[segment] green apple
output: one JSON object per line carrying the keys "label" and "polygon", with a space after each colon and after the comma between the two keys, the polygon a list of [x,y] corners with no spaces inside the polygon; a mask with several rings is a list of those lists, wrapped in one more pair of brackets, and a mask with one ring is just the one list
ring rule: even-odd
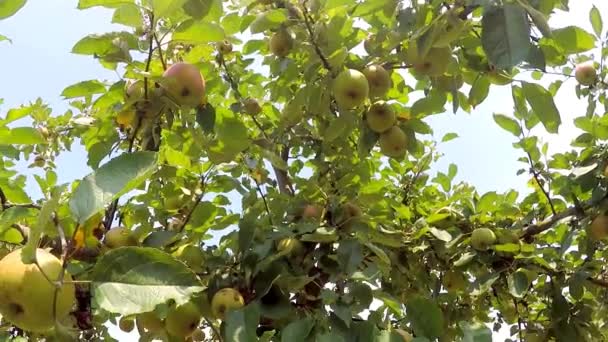
{"label": "green apple", "polygon": [[223,40],[223,41],[217,43],[217,48],[219,52],[223,55],[225,55],[230,54],[233,50],[233,46],[231,42],[227,40]]}
{"label": "green apple", "polygon": [[407,150],[407,137],[405,133],[400,127],[396,126],[392,126],[391,128],[381,134],[378,141],[380,148],[381,152],[386,156],[396,158],[400,158],[404,156]]}
{"label": "green apple", "polygon": [[[411,64],[414,76],[429,76],[434,77],[443,75],[448,69],[452,56],[452,50],[449,48],[431,48],[425,56],[418,56],[417,53],[409,50],[406,58],[406,62]],[[416,46],[413,46],[409,49],[416,49]]]}
{"label": "green apple", "polygon": [[39,248],[35,250],[37,263],[25,264],[22,258],[23,249],[19,248],[8,254],[0,260],[0,314],[5,321],[12,324],[21,329],[30,332],[44,333],[52,329],[55,324],[55,319],[62,320],[67,317],[76,302],[75,295],[75,287],[73,283],[67,283],[73,280],[69,273],[64,274],[64,282],[58,292],[56,304],[54,304],[56,286],[48,281],[45,275],[52,280],[56,280],[64,270],[61,260],[45,250]]}
{"label": "green apple", "polygon": [[385,68],[379,65],[371,65],[366,67],[363,71],[363,73],[366,77],[368,81],[369,87],[369,96],[373,98],[374,97],[380,97],[384,96],[388,92],[392,85],[391,75],[385,70]]}
{"label": "green apple", "polygon": [[597,72],[595,67],[593,61],[589,61],[577,64],[575,68],[575,78],[578,82],[580,84],[585,86],[589,86],[594,84],[597,82],[598,78]]}
{"label": "green apple", "polygon": [[305,204],[298,213],[298,217],[299,216],[305,221],[320,221],[323,213],[323,209],[321,206],[313,204]]}
{"label": "green apple", "polygon": [[170,66],[163,74],[163,78],[160,82],[161,86],[173,102],[180,106],[189,107],[195,107],[201,104],[205,95],[206,88],[205,81],[197,67],[191,64],[183,62],[179,62]]}
{"label": "green apple", "polygon": [[359,219],[363,216],[363,212],[359,206],[353,202],[350,201],[343,204],[340,208],[338,216],[338,224],[340,228],[350,229],[354,223],[358,222]]}
{"label": "green apple", "polygon": [[491,245],[495,244],[497,239],[495,233],[491,229],[487,228],[476,228],[472,233],[470,242],[472,247],[477,250],[483,251],[488,250]]}
{"label": "green apple", "polygon": [[445,92],[449,92],[460,89],[464,85],[464,81],[462,75],[458,74],[459,75],[444,75],[437,77],[431,78],[432,85],[438,89]]}
{"label": "green apple", "polygon": [[443,283],[446,289],[450,292],[454,292],[463,291],[466,287],[467,281],[464,276],[462,272],[457,271],[453,270],[448,270],[450,271],[446,272],[443,278]]}
{"label": "green apple", "polygon": [[165,321],[165,328],[170,335],[177,337],[187,337],[193,334],[198,327],[202,316],[195,304],[191,302],[188,302],[182,305],[172,308],[168,311]]}
{"label": "green apple", "polygon": [[223,288],[214,294],[211,302],[211,306],[214,316],[218,318],[223,320],[225,317],[225,315],[228,311],[242,308],[245,304],[244,299],[240,293],[236,290],[232,288]]}
{"label": "green apple", "polygon": [[260,113],[262,110],[262,108],[257,100],[253,98],[247,98],[242,101],[242,103],[243,109],[245,113],[252,115],[256,115]]}
{"label": "green apple", "polygon": [[183,262],[194,271],[198,273],[202,271],[203,264],[205,260],[205,256],[204,253],[199,246],[190,243],[180,246],[173,254],[177,259]]}
{"label": "green apple", "polygon": [[369,93],[369,87],[368,80],[362,72],[352,69],[346,69],[339,73],[337,77],[334,79],[333,86],[333,94],[338,105],[343,109],[352,109],[363,104],[368,97]]}
{"label": "green apple", "polygon": [[134,328],[135,326],[135,323],[133,319],[132,318],[122,317],[121,318],[118,323],[119,328],[124,332],[130,333]]}
{"label": "green apple", "polygon": [[294,44],[293,39],[291,35],[287,30],[281,29],[273,34],[270,39],[269,44],[269,49],[271,53],[278,57],[284,57],[288,55],[292,49]]}
{"label": "green apple", "polygon": [[105,234],[104,242],[107,247],[112,248],[117,248],[127,246],[136,246],[138,243],[137,239],[132,232],[128,229],[124,227],[119,227],[108,230]]}
{"label": "green apple", "polygon": [[279,240],[277,244],[277,251],[282,252],[288,255],[297,255],[301,254],[304,250],[304,247],[302,243],[298,240],[294,238],[285,238],[280,240]]}
{"label": "green apple", "polygon": [[148,332],[157,333],[163,330],[165,325],[163,319],[162,321],[154,311],[144,313],[140,314],[136,317],[138,324]]}
{"label": "green apple", "polygon": [[378,101],[371,105],[365,116],[368,127],[373,131],[379,133],[385,132],[395,125],[396,121],[396,115],[391,105],[384,101]]}

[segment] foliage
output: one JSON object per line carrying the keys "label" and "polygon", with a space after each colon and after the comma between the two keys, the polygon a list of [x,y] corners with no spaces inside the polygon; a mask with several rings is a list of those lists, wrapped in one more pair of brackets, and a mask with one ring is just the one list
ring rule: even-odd
{"label": "foliage", "polygon": [[[51,334],[60,339],[111,340],[105,323],[135,316],[142,341],[157,337],[179,341],[148,318],[163,320],[174,306],[194,301],[205,318],[199,323],[210,340],[236,341],[401,341],[400,331],[410,332],[417,341],[491,341],[490,326],[510,325],[511,341],[608,341],[608,252],[601,225],[588,235],[592,220],[605,214],[608,186],[606,165],[608,130],[604,48],[593,61],[591,50],[604,47],[602,16],[595,7],[589,14],[594,33],[574,25],[552,30],[547,20],[556,10],[568,10],[568,0],[472,0],[428,1],[370,0],[79,0],[80,10],[100,6],[113,10],[113,22],[124,25],[125,31],[89,35],[76,43],[71,52],[93,58],[122,77],[113,83],[86,79],[62,90],[71,110],[56,116],[42,100],[7,111],[0,123],[0,201],[0,238],[5,249],[46,247],[58,256],[75,281],[78,303],[71,315],[73,323],[59,322]],[[518,174],[528,174],[533,193],[480,193],[470,184],[453,182],[459,168],[455,165],[431,178],[428,170],[441,155],[425,118],[447,111],[471,112],[500,86],[512,89],[513,114],[494,113],[496,124],[514,135],[522,166]],[[598,78],[589,86],[577,84],[575,96],[589,100],[585,114],[573,119],[580,132],[570,151],[550,155],[531,130],[535,127],[557,135],[565,118],[553,100],[565,80],[573,78],[574,66],[590,59],[595,63]],[[95,171],[70,184],[57,184],[56,158],[76,144],[85,146],[87,165]],[[179,61],[194,65],[204,77],[204,84],[172,86],[164,70]],[[36,179],[45,198],[34,200],[23,190],[25,179],[15,164],[21,159],[34,160],[30,167],[44,170]],[[390,137],[384,132],[386,121],[368,128],[366,112],[379,99],[391,105]],[[366,70],[370,88],[361,83],[364,69],[372,65],[388,70],[391,84],[374,83]],[[241,294],[231,306],[210,307],[215,292],[231,287]],[[103,236],[113,227],[127,228],[129,245],[108,247]],[[488,227],[497,237],[477,250],[470,245],[472,231]],[[0,2],[0,19],[14,15],[26,1],[12,0]],[[204,93],[199,104],[187,107],[178,97]],[[34,338],[34,334],[14,328],[1,334]],[[332,80],[340,74],[356,75],[355,81],[344,78],[336,88]],[[335,96],[352,96],[350,106],[341,106]],[[20,120],[30,118],[33,125],[15,126]],[[200,249],[183,252],[187,243]],[[458,138],[451,132],[443,141]]]}

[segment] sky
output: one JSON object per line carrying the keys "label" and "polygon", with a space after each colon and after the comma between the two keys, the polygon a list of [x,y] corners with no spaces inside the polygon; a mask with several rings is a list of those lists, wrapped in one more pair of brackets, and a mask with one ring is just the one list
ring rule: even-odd
{"label": "sky", "polygon": [[[76,55],[69,53],[75,43],[88,34],[125,30],[123,26],[111,24],[112,11],[101,8],[95,8],[82,11],[76,9],[77,0],[29,0],[23,9],[14,16],[0,22],[0,33],[12,39],[12,43],[0,42],[0,98],[5,100],[0,107],[0,116],[4,116],[9,109],[41,98],[53,108],[54,113],[62,114],[68,107],[59,95],[65,87],[83,80],[98,79],[115,81],[118,77],[115,72],[104,68],[94,59],[89,56]],[[516,141],[513,136],[496,125],[491,117],[493,113],[512,115],[512,103],[509,86],[493,87],[488,99],[469,114],[459,111],[456,116],[450,113],[433,116],[424,120],[434,128],[434,138],[439,141],[445,133],[456,132],[460,138],[438,145],[444,157],[432,167],[434,171],[446,171],[451,163],[457,164],[459,171],[455,181],[465,181],[476,186],[480,193],[491,191],[505,192],[512,188],[522,193],[530,192],[526,185],[529,176],[517,176],[516,171],[524,165],[516,160],[522,155],[511,146]],[[549,143],[550,152],[559,152],[570,149],[570,141],[579,134],[572,124],[572,118],[584,114],[586,103],[577,100],[574,95],[574,79],[564,84],[555,99],[562,116],[562,126],[558,134],[551,135],[544,132],[541,125],[533,132]],[[608,14],[608,3],[604,0],[577,1],[569,13],[557,13],[549,23],[554,28],[575,24],[592,32],[588,18],[589,10],[594,3],[604,15]],[[59,182],[69,182],[86,176],[91,170],[86,166],[83,149],[75,144],[73,151],[62,155],[57,161]],[[30,175],[26,189],[35,199],[41,195],[34,179]],[[123,341],[134,341],[134,335],[125,335],[113,329],[113,335]],[[505,334],[499,334],[496,340],[503,341]],[[23,169],[24,173],[31,175],[33,171]]]}

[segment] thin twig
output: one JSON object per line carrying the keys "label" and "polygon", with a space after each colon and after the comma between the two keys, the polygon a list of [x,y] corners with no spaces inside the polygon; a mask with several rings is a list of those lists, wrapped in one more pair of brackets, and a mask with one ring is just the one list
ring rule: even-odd
{"label": "thin twig", "polygon": [[548,201],[549,204],[553,215],[556,215],[556,211],[552,200],[550,194],[550,190],[546,190],[540,179],[540,175],[538,171],[536,170],[532,161],[531,153],[527,152],[529,164],[530,164],[532,174],[535,179],[537,184],[541,190]]}
{"label": "thin twig", "polygon": [[7,198],[5,194],[2,189],[1,187],[0,189],[0,203],[3,211],[7,209]]}
{"label": "thin twig", "polygon": [[153,33],[153,35],[155,42],[156,42],[159,55],[159,58],[164,70],[168,69],[167,68],[167,66],[165,60],[164,61],[162,50],[160,41],[157,36],[156,33]]}
{"label": "thin twig", "polygon": [[210,173],[215,169],[212,168],[209,170],[203,176],[202,174],[200,182],[201,188],[201,192],[197,197],[190,209],[181,223],[177,230],[181,233],[191,218],[193,214],[193,213],[198,205],[202,200],[205,194],[206,182],[208,178]]}
{"label": "thin twig", "polygon": [[310,15],[306,6],[306,0],[302,5],[303,14],[304,20],[305,25],[309,35],[309,39],[314,48],[316,53],[320,59],[324,67],[333,75],[333,71],[331,66],[328,60],[324,55],[321,50],[314,38],[314,33],[313,29],[311,25],[311,19]]}
{"label": "thin twig", "polygon": [[221,335],[219,331],[208,318],[205,317],[205,320],[212,330],[216,337],[219,342],[222,342],[223,340]]}

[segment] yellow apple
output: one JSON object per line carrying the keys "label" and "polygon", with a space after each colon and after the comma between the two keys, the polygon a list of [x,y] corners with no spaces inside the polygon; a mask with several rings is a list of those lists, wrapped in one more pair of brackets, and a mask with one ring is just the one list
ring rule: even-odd
{"label": "yellow apple", "polygon": [[368,127],[373,131],[379,133],[385,132],[395,125],[396,121],[396,115],[391,105],[384,101],[377,101],[370,107],[365,116]]}
{"label": "yellow apple", "polygon": [[233,50],[233,46],[231,42],[227,40],[220,41],[222,42],[217,43],[217,48],[219,52],[223,55],[225,55],[230,54]]}
{"label": "yellow apple", "polygon": [[476,228],[472,233],[470,242],[472,247],[477,250],[483,251],[488,250],[491,245],[495,244],[497,239],[495,233],[491,229],[487,228]]}
{"label": "yellow apple", "polygon": [[193,334],[193,333],[198,327],[202,317],[195,304],[189,302],[187,303],[170,309],[167,314],[165,321],[165,328],[170,335],[177,337],[187,337]]}
{"label": "yellow apple", "polygon": [[363,71],[363,73],[366,77],[368,81],[369,87],[369,97],[380,97],[384,96],[388,92],[392,85],[391,75],[385,70],[385,68],[379,65],[371,65],[366,67]]}
{"label": "yellow apple", "polygon": [[115,248],[127,246],[135,246],[139,243],[136,238],[130,230],[124,227],[119,227],[108,230],[105,234],[104,242],[107,247],[111,248]]}
{"label": "yellow apple", "polygon": [[136,116],[136,114],[135,110],[128,108],[130,109],[125,109],[119,112],[116,117],[116,122],[119,126],[126,127],[131,127],[134,120]]}
{"label": "yellow apple", "polygon": [[40,268],[35,264],[25,264],[22,259],[23,248],[19,248],[13,251],[0,260],[0,314],[4,320],[28,332],[47,332],[55,326],[55,319],[62,320],[67,317],[75,303],[75,286],[71,283],[72,279],[71,274],[64,273],[64,282],[57,295],[56,309],[53,313],[53,303],[56,289],[55,285],[50,283],[45,276],[45,274],[52,280],[57,280],[64,270],[61,261],[52,254],[43,249],[36,249],[36,259]]}
{"label": "yellow apple", "polygon": [[161,86],[174,103],[180,106],[191,107],[195,107],[199,105],[204,97],[206,88],[205,81],[197,67],[191,64],[183,62],[179,62],[170,66],[163,74],[163,78],[160,82]]}
{"label": "yellow apple", "polygon": [[380,148],[381,152],[388,157],[399,158],[404,156],[407,150],[407,136],[400,127],[396,126],[392,126],[391,128],[381,134],[378,141]]}
{"label": "yellow apple", "polygon": [[227,312],[244,307],[244,299],[240,293],[236,290],[232,288],[223,288],[214,294],[211,302],[211,306],[214,316],[220,319],[224,319]]}
{"label": "yellow apple", "polygon": [[247,98],[242,101],[243,110],[244,108],[245,113],[252,115],[256,115],[260,113],[262,109],[260,105],[256,99],[251,98]]}
{"label": "yellow apple", "polygon": [[[414,76],[441,76],[447,71],[452,57],[452,50],[449,48],[431,48],[425,56],[417,56],[417,52],[408,52],[408,58],[405,60],[412,65],[412,69]],[[417,49],[413,45],[410,49]]]}
{"label": "yellow apple", "polygon": [[575,78],[579,84],[586,86],[592,85],[596,83],[598,78],[597,72],[595,67],[593,61],[589,61],[577,64],[575,68]]}
{"label": "yellow apple", "polygon": [[368,97],[369,93],[369,85],[367,79],[364,74],[357,70],[351,69],[341,71],[333,81],[333,94],[338,105],[343,109],[352,109],[363,104]]}
{"label": "yellow apple", "polygon": [[286,30],[282,29],[274,33],[271,37],[269,43],[269,49],[271,53],[278,57],[283,57],[287,56],[293,47],[293,39],[290,33]]}
{"label": "yellow apple", "polygon": [[133,319],[132,318],[122,317],[119,321],[118,325],[121,331],[129,333],[134,329],[135,323]]}
{"label": "yellow apple", "polygon": [[608,237],[608,216],[603,214],[599,214],[592,222],[589,231],[590,236],[592,239],[597,241],[605,239]]}
{"label": "yellow apple", "polygon": [[180,246],[173,254],[176,258],[182,261],[191,268],[194,272],[202,272],[203,265],[205,258],[203,251],[196,245],[191,243]]}

